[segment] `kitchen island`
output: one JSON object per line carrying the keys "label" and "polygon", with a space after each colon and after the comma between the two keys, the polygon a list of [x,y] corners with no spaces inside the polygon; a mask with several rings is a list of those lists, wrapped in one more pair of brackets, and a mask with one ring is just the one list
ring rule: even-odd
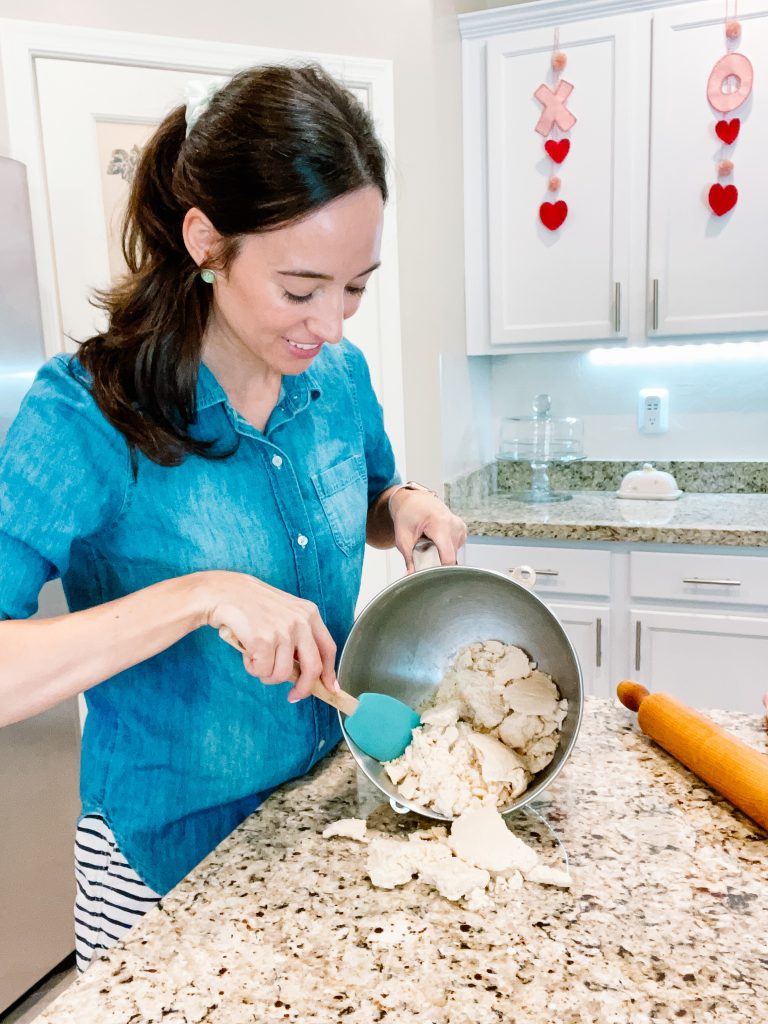
{"label": "kitchen island", "polygon": [[[370,832],[405,835],[430,823],[411,815],[399,816],[358,772],[350,754],[341,747],[309,776],[281,788],[163,900],[125,940],[98,961],[38,1019],[38,1024],[240,1024],[244,1022],[447,1024],[647,1024],[658,1021],[736,1024],[768,1020],[768,846],[765,832],[713,793],[639,731],[634,716],[611,700],[587,699],[581,734],[570,760],[533,808],[512,817],[509,824],[548,859],[568,854],[573,887],[562,889],[527,883],[513,901],[476,912],[450,902],[416,881],[390,891],[373,888],[365,874],[366,846],[350,839],[322,839],[326,824],[348,816],[366,816]],[[768,747],[758,716],[721,712],[712,717],[762,752]]]}

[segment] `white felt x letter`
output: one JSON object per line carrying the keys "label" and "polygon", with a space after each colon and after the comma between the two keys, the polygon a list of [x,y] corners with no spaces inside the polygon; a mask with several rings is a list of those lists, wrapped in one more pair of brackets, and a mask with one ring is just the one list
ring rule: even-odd
{"label": "white felt x letter", "polygon": [[575,86],[562,79],[554,92],[547,85],[542,84],[533,95],[544,107],[542,114],[535,130],[544,136],[549,135],[555,123],[562,131],[568,131],[576,122],[576,117],[564,106]]}

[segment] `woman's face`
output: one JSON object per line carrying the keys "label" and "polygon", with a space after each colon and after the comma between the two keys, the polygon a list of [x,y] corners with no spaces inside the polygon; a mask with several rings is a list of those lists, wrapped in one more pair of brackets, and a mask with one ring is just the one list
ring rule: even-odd
{"label": "woman's face", "polygon": [[378,266],[383,216],[383,201],[378,188],[367,187],[334,200],[301,221],[276,230],[244,236],[241,247],[226,273],[217,273],[214,287],[214,309],[206,344],[215,344],[221,339],[227,347],[242,348],[275,371],[289,375],[304,371],[325,344],[337,344],[342,338],[344,320],[356,313],[371,272]]}

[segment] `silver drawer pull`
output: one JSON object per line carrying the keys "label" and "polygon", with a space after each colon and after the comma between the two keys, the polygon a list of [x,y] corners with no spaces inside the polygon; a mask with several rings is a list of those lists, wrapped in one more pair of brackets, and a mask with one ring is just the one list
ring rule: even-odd
{"label": "silver drawer pull", "polygon": [[686,584],[698,584],[718,586],[732,586],[736,587],[741,585],[741,581],[720,579],[706,579],[694,577],[690,578],[683,578],[682,582]]}

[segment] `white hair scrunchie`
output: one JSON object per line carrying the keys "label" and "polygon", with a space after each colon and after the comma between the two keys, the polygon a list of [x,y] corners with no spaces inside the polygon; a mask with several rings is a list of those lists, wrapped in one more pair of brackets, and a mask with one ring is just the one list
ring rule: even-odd
{"label": "white hair scrunchie", "polygon": [[186,122],[186,136],[187,138],[200,117],[207,109],[214,95],[228,83],[229,79],[218,77],[203,80],[199,79],[190,80],[186,83],[184,93],[186,104],[185,118]]}

